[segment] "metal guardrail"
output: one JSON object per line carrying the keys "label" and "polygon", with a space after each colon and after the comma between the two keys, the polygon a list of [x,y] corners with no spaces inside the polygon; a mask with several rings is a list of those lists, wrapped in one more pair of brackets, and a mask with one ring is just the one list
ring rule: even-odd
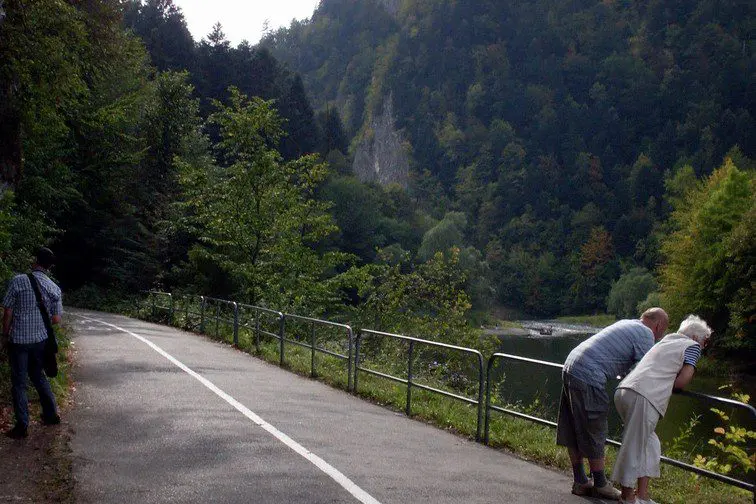
{"label": "metal guardrail", "polygon": [[[204,327],[204,307],[205,305],[204,296],[184,294],[178,294],[174,296],[174,319],[179,314],[183,315],[183,327],[188,330],[192,330],[199,329]],[[193,317],[196,317],[197,322],[193,324]],[[196,312],[194,309],[196,306]]]}
{"label": "metal guardrail", "polygon": [[[264,335],[279,340],[279,361],[281,366],[285,364],[284,352],[285,330],[285,317],[282,312],[266,308],[244,304],[237,304],[240,313],[239,318],[241,322],[240,328],[244,328],[253,331],[255,343],[255,348],[257,353],[261,352],[260,340],[260,336]],[[262,323],[267,319],[273,318],[276,325],[276,332],[268,331]]]}
{"label": "metal guardrail", "polygon": [[[156,291],[142,291],[148,295],[147,302],[151,309],[152,316],[156,318],[158,310],[167,311],[169,315],[169,323],[173,324],[174,304],[173,296],[171,293]],[[158,298],[167,298],[167,304],[164,305],[158,304]]]}
{"label": "metal guardrail", "polygon": [[[407,396],[405,409],[407,416],[411,416],[411,403],[413,387],[453,398],[477,406],[477,419],[476,440],[480,441],[481,437],[482,423],[484,382],[483,367],[483,356],[478,350],[406,336],[367,329],[362,329],[357,337],[355,348],[355,365],[354,390],[357,391],[358,375],[358,370],[369,374],[402,383],[407,385]],[[432,387],[413,381],[413,369],[414,351],[416,345],[423,345],[455,351],[474,356],[478,364],[478,396],[476,400]],[[405,379],[359,366],[361,340],[367,335],[390,338],[408,342],[407,378]]]}
{"label": "metal guardrail", "polygon": [[[303,322],[310,326],[310,335],[309,342],[305,343],[292,339],[283,338],[288,342],[311,350],[311,377],[317,377],[315,353],[317,352],[323,353],[347,361],[347,390],[353,392],[353,360],[354,334],[352,329],[349,325],[303,316],[288,314],[283,314],[284,318],[287,320]],[[316,326],[321,326],[337,328],[346,332],[347,340],[347,356],[318,346],[316,340]],[[287,324],[290,328],[292,324]]]}
{"label": "metal guardrail", "polygon": [[[562,364],[502,353],[495,353],[488,359],[486,374],[485,427],[484,443],[489,445],[490,417],[491,410],[503,413],[547,426],[556,427],[557,423],[534,415],[530,415],[510,409],[491,404],[491,390],[492,386],[491,373],[495,361],[502,360],[521,362],[563,370]],[[751,483],[694,466],[672,458],[662,456],[661,461],[666,464],[680,468],[696,474],[738,487],[752,492],[756,504],[756,480]],[[728,406],[742,409],[751,414],[752,421],[756,424],[756,407],[734,400],[683,390],[674,393],[715,404]],[[606,444],[618,447],[622,444],[615,440],[607,439]]]}
{"label": "metal guardrail", "polygon": [[[239,319],[239,312],[238,303],[216,298],[202,296],[201,324],[201,332],[206,333],[206,321],[214,322],[214,334],[216,338],[220,338],[220,329],[221,325],[232,327],[232,337],[234,345],[238,345]],[[232,313],[224,312],[224,308]]]}
{"label": "metal guardrail", "polygon": [[[483,356],[478,350],[396,334],[364,329],[356,336],[349,325],[280,312],[275,310],[204,296],[185,295],[154,291],[143,291],[147,296],[147,303],[154,318],[160,312],[167,312],[172,325],[178,312],[184,314],[186,327],[192,330],[191,315],[199,317],[199,333],[205,333],[208,321],[215,323],[215,336],[220,336],[220,323],[233,327],[234,344],[239,345],[239,331],[246,329],[254,332],[256,351],[260,353],[260,335],[266,335],[279,341],[280,365],[285,366],[285,342],[311,349],[311,375],[316,375],[315,352],[320,352],[347,360],[348,388],[350,392],[357,392],[359,371],[407,385],[406,414],[411,417],[412,388],[416,388],[439,394],[477,406],[477,421],[476,440],[489,445],[490,421],[490,412],[495,411],[547,426],[556,427],[556,423],[547,419],[491,404],[491,371],[496,360],[514,361],[553,368],[564,369],[562,364],[502,353],[495,353],[488,359],[485,374],[483,370]],[[425,385],[413,380],[413,362],[415,355],[415,345],[423,345],[457,351],[476,357],[478,364],[478,396],[477,400]],[[401,378],[360,366],[360,346],[364,335],[369,335],[406,341],[408,345],[407,366],[407,379]],[[756,503],[756,471],[752,483],[703,469],[678,460],[662,456],[661,461],[666,464],[752,492]],[[346,356],[317,346],[314,337],[316,325],[332,326],[347,331],[348,351]],[[752,422],[756,423],[756,407],[737,401],[690,391],[675,391],[675,393],[708,403],[742,409],[749,414]],[[296,340],[286,338],[286,318],[311,324],[310,343],[306,344]],[[266,330],[261,323],[266,317],[275,322],[277,332]],[[195,297],[198,301],[198,311],[192,311],[192,301]],[[223,316],[222,307],[231,308],[231,316]],[[607,444],[620,447],[619,441],[608,439]]]}

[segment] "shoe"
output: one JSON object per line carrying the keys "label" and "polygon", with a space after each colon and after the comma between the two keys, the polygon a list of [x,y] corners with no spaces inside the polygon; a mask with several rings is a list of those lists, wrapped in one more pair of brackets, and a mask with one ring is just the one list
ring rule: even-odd
{"label": "shoe", "polygon": [[646,500],[638,498],[636,498],[636,503],[639,504],[658,504],[650,498]]}
{"label": "shoe", "polygon": [[572,490],[572,494],[580,496],[585,496],[590,495],[594,486],[592,479],[588,479],[586,483],[573,482]]}
{"label": "shoe", "polygon": [[20,424],[16,424],[13,428],[5,432],[6,436],[12,439],[23,439],[28,436],[28,432],[27,427]]}
{"label": "shoe", "polygon": [[617,489],[608,481],[603,487],[593,487],[593,497],[609,499],[614,500],[619,500],[621,497],[621,491]]}
{"label": "shoe", "polygon": [[54,416],[48,417],[42,417],[42,424],[48,426],[53,425],[57,425],[61,423],[61,419],[59,415],[55,414]]}

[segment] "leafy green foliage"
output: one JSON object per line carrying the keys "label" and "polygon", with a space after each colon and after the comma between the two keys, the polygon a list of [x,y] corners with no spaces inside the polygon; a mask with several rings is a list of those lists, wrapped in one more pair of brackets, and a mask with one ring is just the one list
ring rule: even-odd
{"label": "leafy green foliage", "polygon": [[662,241],[662,250],[666,259],[661,271],[662,297],[673,321],[679,321],[686,313],[695,312],[707,319],[715,330],[715,339],[725,347],[753,349],[756,344],[753,331],[753,271],[754,243],[753,216],[756,205],[756,179],[753,171],[742,171],[728,157],[722,166],[704,181],[697,184],[672,202],[675,207],[670,219],[672,233]]}
{"label": "leafy green foliage", "polygon": [[[497,301],[536,313],[601,310],[621,263],[655,270],[660,259],[654,230],[667,215],[662,178],[677,165],[690,164],[693,176],[708,173],[734,144],[753,157],[754,114],[747,90],[754,67],[752,48],[743,39],[753,15],[743,4],[715,9],[711,0],[701,0],[670,8],[661,3],[536,1],[515,3],[486,0],[474,4],[448,1],[352,2],[324,0],[310,19],[269,34],[261,44],[300,74],[316,108],[337,108],[353,138],[368,134],[373,111],[390,95],[396,114],[396,125],[414,162],[410,191],[436,220],[453,211],[465,212],[469,224],[464,236],[475,248],[497,252],[488,262],[502,280]],[[610,237],[615,256],[603,267],[587,268],[581,251],[595,228],[603,228]],[[555,266],[548,276],[524,269],[525,257]]]}
{"label": "leafy green foliage", "polygon": [[471,306],[469,299],[463,288],[465,279],[459,265],[459,249],[446,256],[439,252],[427,262],[418,265],[407,272],[402,272],[402,264],[367,266],[365,270],[370,280],[362,285],[358,293],[364,301],[357,314],[360,326],[390,332],[398,332],[423,338],[457,344],[463,344],[471,338],[473,333],[466,323],[465,315]]}
{"label": "leafy green foliage", "polygon": [[[716,455],[707,457],[699,454],[695,458],[693,462],[695,466],[725,474],[729,474],[734,470],[741,474],[747,474],[754,470],[754,455],[748,453],[748,446],[751,440],[756,440],[756,432],[735,424],[727,413],[717,408],[711,408],[712,412],[717,416],[721,424],[713,430],[714,435],[707,443],[715,449]],[[732,398],[748,405],[750,398],[749,394],[733,393]]]}
{"label": "leafy green foliage", "polygon": [[196,272],[204,276],[199,287],[217,295],[235,294],[252,304],[267,304],[282,309],[320,309],[336,296],[325,282],[326,275],[346,259],[345,254],[337,252],[320,253],[314,248],[319,242],[337,230],[325,204],[314,199],[314,192],[327,175],[326,167],[311,155],[286,162],[274,148],[282,134],[281,120],[270,102],[257,98],[249,99],[232,87],[230,105],[216,104],[217,110],[210,119],[218,128],[221,140],[216,149],[225,167],[180,160],[181,182],[186,193],[188,214],[191,218],[198,241],[189,255]]}
{"label": "leafy green foliage", "polygon": [[652,274],[644,268],[633,268],[624,274],[613,284],[607,302],[607,311],[616,315],[620,318],[637,318],[642,312],[638,312],[638,305],[646,299],[650,293],[654,292],[658,289],[658,285]]}

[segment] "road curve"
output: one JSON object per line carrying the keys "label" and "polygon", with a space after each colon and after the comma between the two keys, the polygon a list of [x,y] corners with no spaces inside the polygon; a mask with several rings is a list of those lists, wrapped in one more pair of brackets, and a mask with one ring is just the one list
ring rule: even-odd
{"label": "road curve", "polygon": [[580,503],[601,502],[569,495],[570,479],[565,474],[540,467],[400,415],[313,380],[300,377],[223,344],[176,329],[111,314],[78,310],[68,312],[76,354],[74,406],[68,419],[74,430],[72,441],[76,501],[82,503],[310,503],[434,503]]}

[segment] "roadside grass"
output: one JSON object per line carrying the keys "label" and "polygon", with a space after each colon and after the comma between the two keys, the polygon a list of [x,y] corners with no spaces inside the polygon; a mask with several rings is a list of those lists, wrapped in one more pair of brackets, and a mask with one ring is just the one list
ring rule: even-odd
{"label": "roadside grass", "polygon": [[616,316],[609,314],[597,314],[595,315],[569,316],[557,317],[557,321],[566,323],[583,324],[602,328],[610,325],[617,321]]}
{"label": "roadside grass", "polygon": [[[565,471],[571,469],[566,450],[555,445],[555,429],[492,411],[490,417],[490,447],[503,449],[521,458]],[[652,481],[651,492],[654,500],[662,504],[744,504],[752,502],[752,493],[663,464],[660,478]],[[411,417],[474,440],[477,428],[477,406],[425,390],[412,388]],[[296,345],[286,340],[284,368],[303,376],[312,377],[337,388],[347,389],[347,364],[345,360],[318,352],[315,359],[316,371],[313,377],[311,349]],[[407,385],[363,372],[358,372],[356,395],[398,412],[406,412]],[[251,331],[245,330],[238,333],[238,348],[276,365],[280,363],[280,341],[268,336],[261,337],[258,351]],[[215,335],[215,325],[209,337],[233,344],[232,329],[222,324]],[[610,468],[614,462],[616,449],[607,446],[607,464]],[[581,323],[599,324],[594,317],[580,319]],[[173,324],[182,327],[185,323],[179,315]],[[424,383],[442,389],[442,383]],[[367,366],[372,369],[371,363],[360,362],[361,367]]]}

